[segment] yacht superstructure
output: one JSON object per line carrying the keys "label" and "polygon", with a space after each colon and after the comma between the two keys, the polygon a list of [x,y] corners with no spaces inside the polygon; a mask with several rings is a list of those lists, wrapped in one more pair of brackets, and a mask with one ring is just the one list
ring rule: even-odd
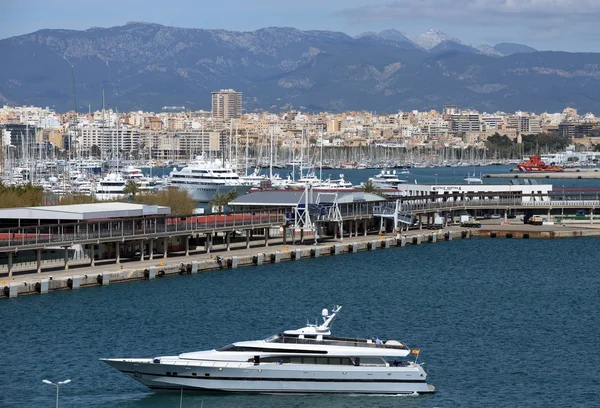
{"label": "yacht superstructure", "polygon": [[397,189],[401,184],[405,184],[407,180],[400,179],[397,175],[396,171],[382,170],[380,173],[368,179],[372,182],[374,187],[378,189]]}
{"label": "yacht superstructure", "polygon": [[191,389],[207,391],[226,391],[230,392],[311,394],[316,393],[390,394],[432,393],[436,388],[426,383],[427,375],[421,364],[404,359],[410,354],[418,355],[418,350],[410,350],[402,341],[337,337],[331,335],[330,327],[342,307],[338,305],[330,315],[327,309],[322,310],[323,323],[281,333],[262,340],[237,342],[218,349],[143,359],[104,359],[106,363],[152,389]]}
{"label": "yacht superstructure", "polygon": [[120,199],[125,196],[125,190],[126,182],[120,173],[110,173],[96,183],[95,192],[95,197],[99,200],[111,200]]}
{"label": "yacht superstructure", "polygon": [[252,186],[252,183],[245,183],[235,171],[227,164],[218,159],[212,160],[206,160],[202,155],[180,170],[175,170],[170,173],[167,185],[187,190],[190,194],[193,200],[200,202],[209,202],[216,193],[227,193],[235,189],[238,195],[242,195],[249,191]]}

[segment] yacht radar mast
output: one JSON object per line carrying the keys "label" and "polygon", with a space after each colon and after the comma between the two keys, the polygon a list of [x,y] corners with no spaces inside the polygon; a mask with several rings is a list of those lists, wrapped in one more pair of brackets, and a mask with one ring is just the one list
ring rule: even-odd
{"label": "yacht radar mast", "polygon": [[330,315],[328,309],[323,309],[322,312],[323,323],[320,325],[307,323],[306,327],[294,330],[288,330],[283,333],[287,334],[291,334],[300,335],[309,334],[328,335],[332,334],[330,328],[338,313],[342,307],[341,305],[336,305],[334,309]]}

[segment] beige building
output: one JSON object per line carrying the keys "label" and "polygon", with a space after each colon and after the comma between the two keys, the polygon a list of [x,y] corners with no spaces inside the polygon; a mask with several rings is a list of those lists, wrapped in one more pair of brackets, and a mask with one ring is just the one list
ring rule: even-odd
{"label": "beige building", "polygon": [[231,119],[235,119],[240,118],[242,111],[242,93],[231,89],[223,89],[218,92],[212,92],[212,115],[214,119],[220,119],[224,121],[228,121]]}

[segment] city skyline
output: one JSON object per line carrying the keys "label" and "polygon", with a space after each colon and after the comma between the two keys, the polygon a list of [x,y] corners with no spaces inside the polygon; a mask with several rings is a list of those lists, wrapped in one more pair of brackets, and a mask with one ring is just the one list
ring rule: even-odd
{"label": "city skyline", "polygon": [[226,0],[217,4],[200,4],[187,0],[175,0],[166,6],[156,0],[120,2],[106,0],[101,8],[94,8],[94,12],[72,0],[61,0],[51,3],[31,0],[26,2],[11,2],[0,5],[0,38],[7,38],[46,29],[62,29],[85,30],[89,28],[119,26],[133,20],[187,28],[222,29],[236,31],[252,31],[266,27],[293,27],[303,30],[314,29],[340,31],[352,36],[365,32],[395,29],[404,33],[413,39],[431,28],[442,31],[468,45],[477,46],[484,44],[493,45],[503,42],[521,43],[541,50],[557,50],[575,52],[600,52],[594,22],[600,14],[600,4],[589,0],[569,0],[558,2],[551,0],[504,1],[482,0],[404,0],[370,3],[363,0],[333,0],[325,3],[309,0],[299,3],[286,4],[283,10],[278,2],[265,0],[249,3],[238,0]]}

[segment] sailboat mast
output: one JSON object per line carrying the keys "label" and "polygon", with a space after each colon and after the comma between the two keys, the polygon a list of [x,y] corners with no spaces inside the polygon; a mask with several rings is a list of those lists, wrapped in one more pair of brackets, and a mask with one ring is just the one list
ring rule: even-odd
{"label": "sailboat mast", "polygon": [[274,130],[274,126],[272,126],[271,129],[270,151],[270,160],[269,167],[270,171],[269,175],[272,180],[273,176],[273,148]]}
{"label": "sailboat mast", "polygon": [[248,135],[248,131],[246,128],[246,141],[245,160],[245,176],[248,176],[248,156],[249,142]]}
{"label": "sailboat mast", "polygon": [[238,173],[238,142],[239,138],[238,131],[238,123],[236,120],[236,125],[235,144],[235,172]]}
{"label": "sailboat mast", "polygon": [[232,156],[232,148],[233,130],[233,118],[231,118],[230,121],[229,143],[229,146],[228,159],[231,166]]}
{"label": "sailboat mast", "polygon": [[323,131],[321,126],[320,131],[320,142],[321,140],[320,147],[320,167],[319,180],[323,180],[322,177],[323,158]]}

